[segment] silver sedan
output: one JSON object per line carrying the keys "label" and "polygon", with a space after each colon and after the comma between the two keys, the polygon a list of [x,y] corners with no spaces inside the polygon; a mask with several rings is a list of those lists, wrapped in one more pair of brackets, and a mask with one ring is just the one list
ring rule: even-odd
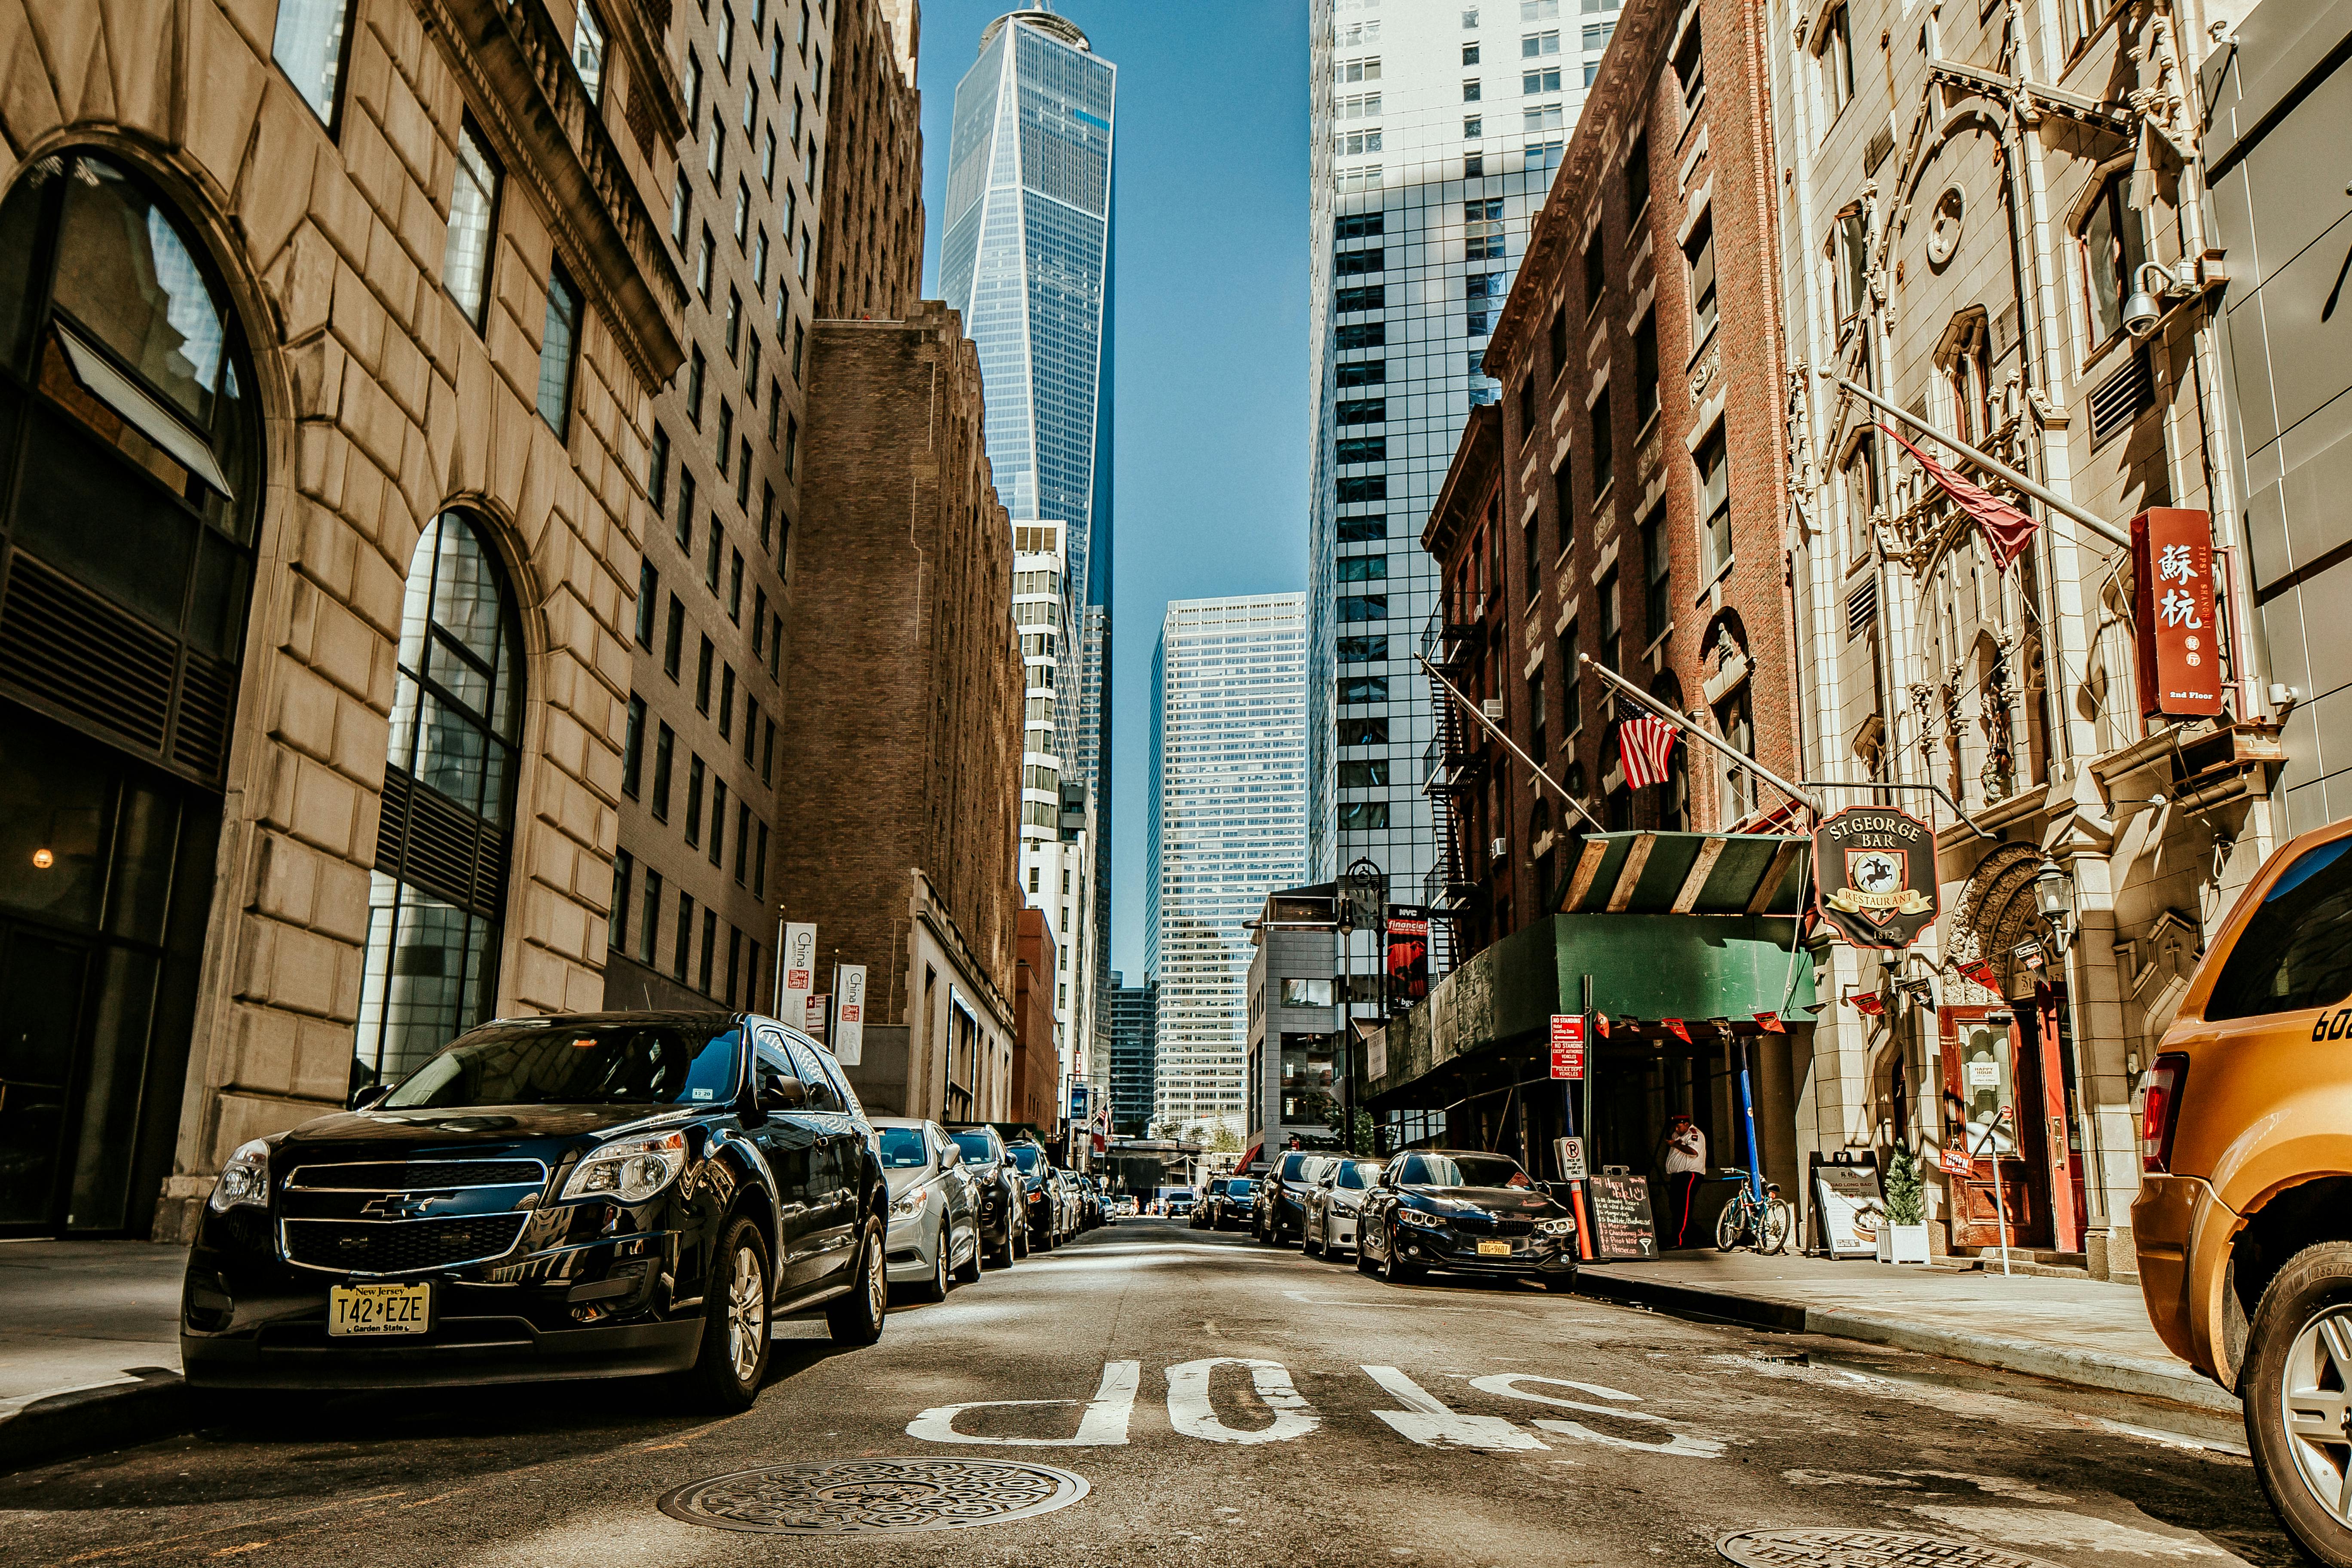
{"label": "silver sedan", "polygon": [[977,1206],[963,1169],[961,1149],[935,1121],[905,1118],[875,1118],[876,1145],[891,1199],[886,1250],[886,1277],[893,1290],[911,1284],[921,1300],[943,1300],[950,1287],[950,1278],[966,1282],[979,1279],[982,1265]]}
{"label": "silver sedan", "polygon": [[1362,1200],[1378,1178],[1382,1166],[1376,1161],[1334,1159],[1327,1162],[1304,1205],[1305,1214],[1302,1229],[1302,1251],[1327,1256],[1357,1249],[1358,1215]]}

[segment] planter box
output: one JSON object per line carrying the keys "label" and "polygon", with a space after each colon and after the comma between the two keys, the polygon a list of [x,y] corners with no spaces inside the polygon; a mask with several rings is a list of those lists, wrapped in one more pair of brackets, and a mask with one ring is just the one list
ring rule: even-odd
{"label": "planter box", "polygon": [[1925,1225],[1897,1225],[1882,1222],[1876,1232],[1878,1261],[1895,1264],[1927,1264],[1929,1259],[1928,1227]]}

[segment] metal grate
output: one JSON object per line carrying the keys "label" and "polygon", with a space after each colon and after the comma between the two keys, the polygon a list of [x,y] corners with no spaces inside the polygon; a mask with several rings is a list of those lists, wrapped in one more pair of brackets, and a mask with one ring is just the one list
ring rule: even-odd
{"label": "metal grate", "polygon": [[175,649],[173,640],[18,549],[12,556],[5,600],[0,602],[0,678],[71,714],[93,721],[152,754],[163,751],[173,683]]}
{"label": "metal grate", "polygon": [[1830,1529],[1753,1530],[1731,1533],[1717,1541],[1717,1551],[1723,1558],[1744,1568],[2054,1568],[2044,1561],[1955,1539],[1884,1531]]}
{"label": "metal grate", "polygon": [[1892,127],[1882,125],[1870,139],[1865,151],[1865,173],[1874,174],[1879,166],[1893,151],[1895,138]]}
{"label": "metal grate", "polygon": [[762,1467],[693,1482],[662,1497],[660,1510],[681,1521],[726,1530],[776,1534],[820,1534],[949,1530],[1006,1522],[1058,1510],[1085,1497],[1090,1489],[1084,1478],[1056,1468],[1023,1462],[921,1458],[862,1459]]}
{"label": "metal grate", "polygon": [[290,1219],[282,1222],[289,1261],[310,1268],[362,1274],[394,1274],[425,1270],[493,1259],[513,1249],[528,1215],[520,1214],[457,1219],[373,1222]]}
{"label": "metal grate", "polygon": [[305,1165],[295,1167],[285,1183],[289,1190],[355,1190],[382,1193],[542,1184],[547,1167],[537,1160],[465,1160],[452,1161]]}
{"label": "metal grate", "polygon": [[1874,577],[1866,580],[1848,595],[1846,602],[1846,622],[1847,640],[1851,642],[1861,637],[1874,626],[1878,616],[1878,593],[1876,581]]}
{"label": "metal grate", "polygon": [[236,668],[190,654],[184,668],[172,751],[174,760],[194,773],[216,777],[225,773],[236,692]]}
{"label": "metal grate", "polygon": [[402,768],[386,767],[376,868],[471,912],[493,918],[501,908],[509,847],[505,832],[415,780]]}
{"label": "metal grate", "polygon": [[2139,415],[2154,405],[2154,388],[2148,363],[2144,353],[2133,352],[2115,373],[2090,394],[2090,419],[2094,450],[2127,430]]}

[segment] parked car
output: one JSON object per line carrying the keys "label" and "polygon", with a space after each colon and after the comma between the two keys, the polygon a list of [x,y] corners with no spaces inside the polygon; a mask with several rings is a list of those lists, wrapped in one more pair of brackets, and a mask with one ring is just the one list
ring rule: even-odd
{"label": "parked car", "polygon": [[1013,1141],[1007,1148],[1022,1183],[1022,1210],[1028,1232],[1028,1246],[1032,1251],[1050,1251],[1062,1239],[1056,1218],[1057,1203],[1052,1184],[1053,1168],[1044,1147],[1031,1139]]}
{"label": "parked car", "polygon": [[1188,1217],[1194,1210],[1196,1204],[1195,1196],[1189,1191],[1169,1194],[1163,1201],[1163,1211],[1169,1217]]}
{"label": "parked car", "polygon": [[1391,1159],[1370,1191],[1359,1215],[1358,1268],[1402,1283],[1417,1279],[1432,1268],[1528,1277],[1558,1290],[1572,1285],[1576,1266],[1575,1223],[1570,1211],[1538,1188],[1516,1161],[1503,1154],[1467,1151],[1410,1151]]}
{"label": "parked car", "polygon": [[1065,1167],[1054,1167],[1052,1175],[1060,1239],[1065,1241],[1075,1239],[1082,1231],[1082,1214],[1077,1178]]}
{"label": "parked car", "polygon": [[1255,1197],[1252,1231],[1257,1240],[1271,1245],[1283,1245],[1304,1237],[1305,1200],[1328,1156],[1302,1151],[1287,1151],[1279,1155],[1265,1176],[1259,1182]]}
{"label": "parked car", "polygon": [[998,1268],[1010,1267],[1028,1247],[1027,1226],[1023,1220],[1023,1188],[1020,1173],[1001,1134],[986,1124],[961,1124],[950,1127],[948,1132],[961,1152],[964,1170],[974,1187],[982,1254],[986,1263]]}
{"label": "parked car", "polygon": [[2352,1247],[2344,1219],[2352,1204],[2352,1061],[2331,1043],[2352,1034],[2352,819],[2294,838],[2274,853],[2241,896],[2208,947],[2138,1088],[2143,1184],[2130,1214],[2142,1288],[2155,1329],[2171,1350],[2242,1398],[2249,1450],[2268,1499],[2295,1541],[2322,1563],[2352,1565],[2352,1448],[2346,1403],[2352,1384]]}
{"label": "parked car", "polygon": [[1378,1161],[1340,1159],[1327,1162],[1307,1200],[1302,1250],[1310,1255],[1330,1256],[1335,1251],[1355,1249],[1357,1243],[1358,1216],[1362,1202],[1377,1182],[1382,1168]]}
{"label": "parked car", "polygon": [[1227,1179],[1224,1196],[1212,1222],[1213,1228],[1219,1230],[1244,1230],[1250,1226],[1258,1182],[1244,1175]]}
{"label": "parked car", "polygon": [[887,1185],[856,1096],[826,1050],[773,1019],[741,1014],[634,1012],[503,1019],[467,1031],[397,1080],[359,1090],[352,1108],[236,1148],[205,1208],[186,1267],[180,1344],[188,1383],[199,1390],[388,1388],[675,1373],[696,1403],[725,1411],[749,1407],[767,1370],[772,1318],[823,1309],[837,1342],[870,1344],[884,1329]]}
{"label": "parked car", "polygon": [[1190,1228],[1197,1230],[1210,1228],[1214,1225],[1218,1209],[1223,1198],[1228,1184],[1226,1178],[1213,1178],[1202,1193],[1190,1212]]}
{"label": "parked car", "polygon": [[893,1293],[901,1286],[914,1287],[922,1300],[943,1300],[953,1279],[977,1280],[982,1270],[977,1207],[961,1149],[935,1121],[904,1118],[875,1118],[876,1149],[891,1196],[886,1249],[887,1279]]}

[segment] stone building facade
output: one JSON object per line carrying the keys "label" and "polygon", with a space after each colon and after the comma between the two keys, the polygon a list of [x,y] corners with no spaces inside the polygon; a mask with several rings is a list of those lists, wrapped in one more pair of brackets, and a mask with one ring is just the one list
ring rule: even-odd
{"label": "stone building facade", "polygon": [[919,15],[914,0],[835,0],[832,27],[835,65],[826,111],[832,163],[824,178],[816,297],[821,315],[848,319],[902,319],[919,296],[926,216],[922,198],[922,142],[915,67],[919,50]]}
{"label": "stone building facade", "polygon": [[332,1107],[451,1020],[599,1005],[620,789],[652,392],[679,363],[682,288],[660,232],[682,110],[661,38],[638,6],[609,8],[589,51],[564,0],[287,0],[281,5],[87,3],[16,8],[0,25],[8,68],[0,252],[22,320],[6,363],[10,463],[53,466],[59,484],[14,484],[16,496],[74,495],[120,523],[105,542],[22,500],[0,521],[0,818],[30,842],[0,891],[9,1007],[52,1088],[10,1098],[6,1142],[38,1156],[0,1200],[5,1229],[181,1236],[229,1150]]}
{"label": "stone building facade", "polygon": [[783,675],[784,611],[799,515],[808,405],[807,333],[816,315],[817,213],[845,166],[832,154],[828,83],[838,79],[832,7],[800,10],[782,0],[716,0],[675,7],[669,47],[680,66],[688,133],[666,205],[668,258],[686,281],[684,363],[655,399],[645,478],[652,513],[629,611],[634,658],[620,779],[621,852],[615,866],[604,996],[611,1008],[772,1005],[779,914],[769,894],[775,851],[777,737],[790,722]]}
{"label": "stone building facade", "polygon": [[[1822,1014],[1810,1068],[1820,1089],[1800,1141],[1820,1152],[1968,1145],[1969,1174],[1945,1177],[1927,1158],[1933,1237],[1958,1250],[2016,1241],[2102,1273],[2130,1268],[2127,1205],[2139,1183],[2131,1093],[2214,923],[2275,841],[2269,792],[2283,752],[2250,623],[2234,457],[2210,312],[2223,274],[2200,202],[2198,98],[2210,6],[2070,5],[1922,16],[1870,0],[1817,6],[1770,53],[1780,281],[1790,328],[1790,557],[1807,770],[1856,786],[1905,784],[1900,801],[1937,828],[1943,919],[1916,952],[1884,957],[1835,944],[1821,949],[1831,994],[1878,999],[1875,1016],[1842,1002]],[[1906,437],[1985,482],[1988,478],[1920,426],[1979,447],[2117,530],[2154,506],[2210,512],[2222,599],[2207,653],[2225,661],[2221,718],[2145,717],[2137,697],[2131,557],[2112,538],[2034,501],[2032,542],[2010,563],[1881,429],[1913,422]],[[2130,328],[2126,300],[2146,285],[2158,314]],[[1906,417],[1872,407],[1822,373],[1874,391]],[[2015,1135],[1995,1120],[2001,1103],[2016,1106]],[[1832,805],[1870,797],[1868,787],[1832,792]]]}
{"label": "stone building facade", "polygon": [[1011,1098],[1018,892],[1015,879],[1022,688],[1011,603],[1013,531],[989,477],[978,355],[953,311],[926,300],[898,321],[821,321],[812,332],[804,507],[787,606],[786,689],[793,693],[792,721],[780,734],[780,900],[794,918],[816,922],[819,958],[868,965],[868,1006],[863,1060],[845,1064],[870,1110],[955,1121],[1001,1119]]}
{"label": "stone building facade", "polygon": [[1026,903],[1017,911],[1018,948],[1013,1002],[1015,1034],[1011,1094],[1004,1120],[1035,1128],[1045,1137],[1055,1132],[1061,1096],[1058,1034],[1053,993],[1059,966],[1059,945],[1045,910]]}

